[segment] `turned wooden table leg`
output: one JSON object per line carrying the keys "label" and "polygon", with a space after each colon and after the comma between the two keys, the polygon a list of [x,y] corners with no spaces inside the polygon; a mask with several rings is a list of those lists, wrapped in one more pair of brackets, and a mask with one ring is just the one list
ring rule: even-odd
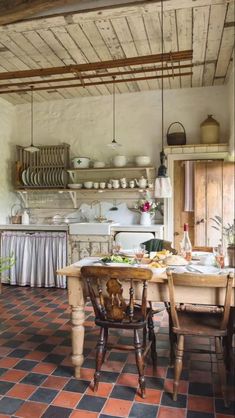
{"label": "turned wooden table leg", "polygon": [[80,369],[83,363],[84,359],[83,353],[84,339],[84,324],[85,316],[84,309],[85,305],[84,301],[82,283],[80,279],[75,277],[68,277],[68,300],[71,307],[71,315],[72,337],[72,355],[71,357],[72,363],[75,368],[75,377],[78,378],[80,377]]}

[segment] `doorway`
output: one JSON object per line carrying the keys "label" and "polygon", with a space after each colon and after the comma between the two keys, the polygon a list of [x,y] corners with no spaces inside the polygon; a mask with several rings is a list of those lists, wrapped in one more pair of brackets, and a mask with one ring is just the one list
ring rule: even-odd
{"label": "doorway", "polygon": [[193,246],[213,246],[219,243],[221,236],[221,232],[215,229],[215,216],[221,216],[224,225],[233,222],[234,216],[234,164],[220,160],[179,160],[174,162],[174,247],[179,250],[183,232],[183,223],[189,223],[189,235]]}

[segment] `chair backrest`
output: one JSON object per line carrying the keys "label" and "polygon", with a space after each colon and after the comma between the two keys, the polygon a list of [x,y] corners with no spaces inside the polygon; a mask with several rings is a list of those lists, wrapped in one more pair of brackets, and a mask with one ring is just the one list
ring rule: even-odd
{"label": "chair backrest", "polygon": [[[133,322],[134,306],[135,302],[134,281],[141,282],[143,283],[142,293],[141,308],[142,319],[146,318],[147,306],[147,282],[152,278],[152,271],[149,269],[129,267],[84,266],[81,270],[81,276],[85,281],[87,285],[89,295],[97,318],[104,321],[117,321],[119,322],[124,321]],[[129,299],[127,302],[123,296],[123,292],[122,281],[127,281],[129,288]]]}
{"label": "chair backrest", "polygon": [[212,253],[213,251],[213,247],[205,246],[193,246],[193,251],[197,251],[208,252]]}
{"label": "chair backrest", "polygon": [[177,309],[176,308],[177,304],[175,298],[175,286],[194,287],[226,288],[225,298],[223,308],[223,313],[220,328],[222,330],[226,329],[228,323],[232,292],[233,280],[233,276],[231,273],[223,275],[211,275],[184,273],[174,273],[169,270],[167,270],[168,283],[171,314],[173,325],[178,328],[179,324]]}

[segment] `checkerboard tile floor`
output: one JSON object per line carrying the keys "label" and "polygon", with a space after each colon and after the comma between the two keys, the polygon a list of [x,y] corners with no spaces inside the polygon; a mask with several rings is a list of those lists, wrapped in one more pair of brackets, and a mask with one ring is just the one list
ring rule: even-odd
{"label": "checkerboard tile floor", "polygon": [[[70,358],[71,348],[69,313],[66,290],[56,289],[37,289],[9,286],[5,285],[0,296],[0,417],[25,418],[109,418],[118,417],[141,418],[222,418],[234,416],[235,403],[234,386],[234,375],[229,375],[229,388],[231,403],[229,408],[224,407],[218,383],[217,369],[214,355],[186,354],[179,390],[178,401],[174,402],[171,395],[172,389],[173,370],[168,363],[169,350],[167,313],[164,311],[155,316],[155,327],[157,338],[158,366],[156,376],[152,375],[151,363],[147,359],[146,374],[147,397],[142,400],[137,391],[138,376],[133,353],[122,352],[113,350],[109,352],[102,370],[99,390],[94,394],[92,390],[92,381],[95,363],[94,358],[98,331],[93,322],[94,317],[91,306],[86,306],[86,318],[85,359],[79,381],[73,377],[73,369]],[[113,343],[128,343],[130,339],[129,333],[113,331],[110,338]],[[211,341],[197,337],[197,348],[202,348],[209,345]]]}

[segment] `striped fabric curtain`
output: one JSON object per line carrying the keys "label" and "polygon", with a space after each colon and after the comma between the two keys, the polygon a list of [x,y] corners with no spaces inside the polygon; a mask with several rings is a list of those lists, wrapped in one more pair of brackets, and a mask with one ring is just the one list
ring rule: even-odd
{"label": "striped fabric curtain", "polygon": [[1,234],[1,257],[8,257],[12,254],[15,259],[15,263],[11,269],[2,273],[2,283],[7,283],[14,285],[37,287],[49,287],[66,288],[66,277],[56,275],[56,270],[65,266],[67,259],[67,238],[65,232],[36,232],[6,231]]}

